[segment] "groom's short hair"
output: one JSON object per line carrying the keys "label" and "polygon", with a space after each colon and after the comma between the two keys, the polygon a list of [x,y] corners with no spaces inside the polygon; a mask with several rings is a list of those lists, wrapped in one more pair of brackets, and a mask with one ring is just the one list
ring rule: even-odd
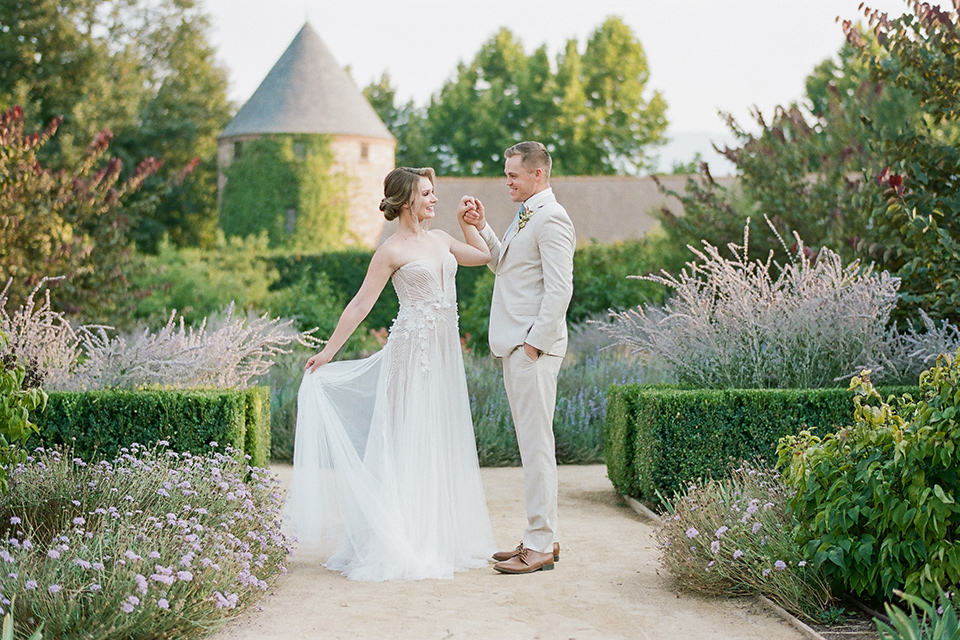
{"label": "groom's short hair", "polygon": [[537,168],[543,168],[548,179],[549,178],[552,165],[552,159],[544,144],[536,141],[523,141],[512,146],[504,152],[506,158],[517,156],[521,156],[521,164],[528,170],[534,170]]}

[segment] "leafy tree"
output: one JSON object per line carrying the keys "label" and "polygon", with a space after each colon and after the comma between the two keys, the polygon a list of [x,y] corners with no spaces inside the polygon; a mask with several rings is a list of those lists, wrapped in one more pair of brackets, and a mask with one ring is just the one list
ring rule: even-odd
{"label": "leafy tree", "polygon": [[0,23],[0,109],[20,104],[28,114],[27,128],[39,128],[56,117],[63,117],[64,132],[41,150],[41,160],[57,166],[80,162],[86,146],[105,128],[115,133],[114,151],[125,163],[124,177],[147,156],[164,159],[163,166],[135,198],[153,205],[142,208],[152,215],[130,220],[139,245],[152,250],[164,230],[179,244],[212,244],[216,225],[216,137],[228,122],[232,108],[226,97],[226,71],[215,62],[215,53],[206,38],[209,25],[196,0],[3,0]]}
{"label": "leafy tree", "polygon": [[460,63],[455,77],[444,85],[423,114],[412,107],[395,108],[395,96],[387,81],[367,88],[366,94],[398,140],[398,163],[435,166],[444,175],[501,175],[504,149],[523,139],[538,139],[557,152],[554,169],[558,175],[635,173],[648,166],[647,148],[663,141],[666,105],[658,92],[646,98],[649,73],[643,48],[620,18],[611,16],[591,36],[582,55],[572,39],[553,65],[543,45],[528,55],[510,30],[502,29],[483,45],[471,63]]}
{"label": "leafy tree", "polygon": [[343,247],[348,236],[347,203],[345,192],[345,178],[331,174],[333,156],[328,137],[312,135],[276,135],[242,143],[241,157],[233,162],[227,170],[227,181],[223,193],[220,225],[227,236],[249,236],[266,232],[271,247],[319,252]]}
{"label": "leafy tree", "polygon": [[426,109],[417,107],[412,100],[401,106],[396,106],[396,89],[392,86],[388,74],[384,73],[378,82],[372,83],[363,89],[363,94],[396,139],[395,162],[397,166],[435,166],[435,158],[430,155],[430,144],[426,127]]}
{"label": "leafy tree", "polygon": [[706,166],[699,180],[691,180],[686,194],[674,194],[684,202],[684,216],[677,218],[663,212],[664,226],[677,242],[698,244],[701,237],[718,246],[740,239],[745,218],[752,215],[751,257],[764,257],[769,249],[780,250],[780,240],[759,226],[764,213],[784,235],[796,230],[812,247],[827,245],[847,258],[860,257],[902,278],[901,301],[893,319],[915,318],[919,306],[936,318],[957,321],[960,300],[960,228],[955,214],[960,208],[955,176],[960,175],[960,76],[957,14],[911,0],[905,0],[911,11],[894,20],[869,8],[864,11],[875,35],[866,35],[849,21],[843,23],[848,40],[836,62],[821,63],[807,81],[809,103],[778,108],[769,123],[758,113],[759,134],[751,134],[728,118],[739,145],[722,151],[738,167],[739,190],[725,190],[711,180]]}
{"label": "leafy tree", "polygon": [[903,278],[901,317],[909,317],[918,306],[935,317],[956,323],[960,317],[960,196],[956,185],[960,170],[960,42],[960,12],[950,12],[913,0],[906,1],[912,11],[893,21],[875,11],[867,14],[881,48],[879,53],[871,53],[860,30],[848,23],[843,24],[849,40],[863,52],[875,77],[909,92],[917,101],[923,113],[923,125],[891,135],[876,129],[879,139],[871,182],[866,183],[857,203],[866,211],[870,230],[860,241],[860,248],[881,265]]}
{"label": "leafy tree", "polygon": [[126,303],[124,296],[129,285],[132,249],[128,234],[129,209],[124,203],[160,165],[152,157],[141,163],[128,179],[121,179],[122,162],[117,158],[105,159],[112,135],[103,131],[87,148],[78,164],[57,169],[45,168],[38,157],[42,148],[55,134],[60,124],[60,118],[54,119],[42,132],[25,134],[22,110],[16,106],[0,115],[0,277],[9,281],[7,296],[15,305],[24,301],[32,288],[46,276],[64,275],[57,297],[64,310],[72,315],[100,321],[117,313]]}

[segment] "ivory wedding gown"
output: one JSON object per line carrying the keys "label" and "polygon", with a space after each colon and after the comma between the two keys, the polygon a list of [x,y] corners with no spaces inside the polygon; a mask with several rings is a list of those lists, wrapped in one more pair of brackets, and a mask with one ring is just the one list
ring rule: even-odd
{"label": "ivory wedding gown", "polygon": [[456,261],[450,252],[444,257],[440,273],[432,263],[420,259],[403,265],[391,277],[401,305],[384,349],[363,360],[332,362],[304,376],[299,392],[293,471],[285,511],[285,526],[303,546],[318,547],[329,556],[324,565],[356,580],[409,580],[452,577],[455,571],[486,566],[495,546],[480,476],[460,344],[455,287]]}

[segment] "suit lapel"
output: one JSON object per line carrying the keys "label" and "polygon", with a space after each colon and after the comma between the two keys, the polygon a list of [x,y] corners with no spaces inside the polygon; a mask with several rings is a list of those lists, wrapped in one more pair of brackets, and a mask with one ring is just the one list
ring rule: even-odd
{"label": "suit lapel", "polygon": [[[509,246],[513,240],[519,233],[521,231],[519,224],[502,240],[498,263],[498,267],[502,262]],[[551,196],[545,198],[543,202],[536,206],[527,221],[528,225],[537,212],[545,206],[552,203],[556,202],[556,198],[554,194],[549,195]]]}

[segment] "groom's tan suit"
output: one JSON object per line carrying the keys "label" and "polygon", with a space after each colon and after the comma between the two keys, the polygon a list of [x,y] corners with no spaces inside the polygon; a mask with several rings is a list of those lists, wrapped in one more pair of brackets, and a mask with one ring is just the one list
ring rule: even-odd
{"label": "groom's tan suit", "polygon": [[[552,553],[557,537],[557,477],[553,420],[556,398],[557,377],[567,345],[566,313],[573,291],[573,260],[575,244],[575,230],[567,212],[557,201],[551,189],[547,188],[527,198],[524,205],[528,213],[521,229],[516,219],[501,242],[488,224],[480,231],[491,252],[490,268],[496,273],[489,323],[489,343],[493,356],[503,359],[504,379],[518,440],[524,473],[528,524],[523,541],[524,547],[544,553]],[[543,354],[535,361],[523,351],[525,341]]]}

